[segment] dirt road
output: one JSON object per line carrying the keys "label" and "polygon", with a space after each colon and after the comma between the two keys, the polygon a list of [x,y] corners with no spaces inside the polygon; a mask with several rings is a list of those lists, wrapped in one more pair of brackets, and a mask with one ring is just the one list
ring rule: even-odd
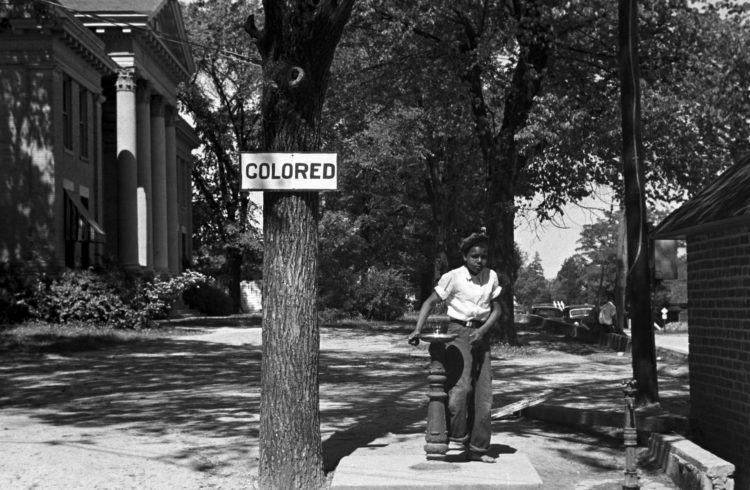
{"label": "dirt road", "polygon": [[[200,333],[127,344],[112,349],[63,355],[12,355],[1,360],[0,372],[0,489],[231,489],[252,488],[257,473],[259,384],[261,351],[260,328],[211,328]],[[333,471],[339,460],[374,439],[424,432],[427,350],[406,345],[405,338],[410,326],[403,324],[374,326],[354,324],[322,328],[320,365],[321,425],[326,468]],[[621,441],[616,434],[578,431],[521,418],[495,422],[495,448],[510,447],[527,454],[549,489],[620,488],[624,458]],[[534,378],[558,356],[576,356],[538,347],[519,350],[517,362],[513,362],[513,352],[507,352],[493,361],[497,375],[494,387],[499,403],[520,389],[533,389]],[[663,476],[645,473],[644,488],[672,488]],[[533,359],[539,360],[534,376],[524,378],[524,372]]]}

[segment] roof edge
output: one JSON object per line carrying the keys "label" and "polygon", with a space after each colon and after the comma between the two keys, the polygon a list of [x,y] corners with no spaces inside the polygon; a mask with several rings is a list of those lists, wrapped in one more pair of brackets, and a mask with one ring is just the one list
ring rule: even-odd
{"label": "roof edge", "polygon": [[660,230],[659,228],[655,229],[649,236],[653,239],[679,239],[683,240],[692,235],[707,233],[723,229],[729,226],[743,225],[744,224],[750,226],[750,215],[742,215],[728,218],[721,220],[675,229]]}

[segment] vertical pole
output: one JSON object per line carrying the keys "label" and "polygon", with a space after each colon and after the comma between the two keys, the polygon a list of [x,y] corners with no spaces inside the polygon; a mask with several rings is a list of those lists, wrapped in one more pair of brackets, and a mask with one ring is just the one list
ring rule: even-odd
{"label": "vertical pole", "polygon": [[431,342],[429,349],[431,359],[428,376],[429,386],[429,398],[427,418],[427,425],[425,437],[426,443],[424,447],[427,460],[445,461],[448,448],[448,440],[446,416],[446,405],[448,396],[445,390],[446,374],[444,363],[446,354],[445,344],[440,342]]}
{"label": "vertical pole", "polygon": [[649,245],[646,223],[645,178],[641,120],[640,89],[640,78],[638,56],[638,24],[636,0],[619,0],[620,65],[623,142],[623,167],[624,195],[626,219],[628,268],[627,273],[627,294],[632,327],[631,331],[633,376],[637,381],[637,404],[655,403],[659,401],[657,380],[655,348],[651,315]]}
{"label": "vertical pole", "polygon": [[637,437],[637,433],[634,404],[636,391],[636,380],[623,381],[623,392],[625,396],[625,413],[624,436],[624,443],[626,455],[625,476],[622,489],[640,489],[639,485],[636,459]]}

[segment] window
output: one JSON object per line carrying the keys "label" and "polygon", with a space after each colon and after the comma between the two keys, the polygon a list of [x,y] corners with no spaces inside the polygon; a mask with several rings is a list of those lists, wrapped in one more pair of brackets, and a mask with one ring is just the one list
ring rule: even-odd
{"label": "window", "polygon": [[64,74],[63,81],[62,108],[63,122],[63,147],[72,151],[73,141],[72,102],[72,81],[70,77]]}
{"label": "window", "polygon": [[88,211],[89,199],[75,195],[67,189],[64,192],[64,229],[65,251],[65,265],[70,268],[86,268],[92,265],[92,254],[93,250],[92,243],[97,242],[97,237],[104,237],[104,232]]}
{"label": "window", "polygon": [[79,91],[79,136],[80,156],[83,158],[89,158],[89,120],[88,107],[89,95],[87,90],[83,89]]}

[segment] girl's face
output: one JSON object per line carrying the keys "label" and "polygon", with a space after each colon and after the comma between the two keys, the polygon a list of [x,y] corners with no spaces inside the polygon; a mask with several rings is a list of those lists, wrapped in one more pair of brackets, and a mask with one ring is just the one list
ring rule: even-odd
{"label": "girl's face", "polygon": [[488,257],[487,246],[482,244],[471,247],[464,256],[465,265],[471,274],[474,275],[478,274],[487,264]]}

